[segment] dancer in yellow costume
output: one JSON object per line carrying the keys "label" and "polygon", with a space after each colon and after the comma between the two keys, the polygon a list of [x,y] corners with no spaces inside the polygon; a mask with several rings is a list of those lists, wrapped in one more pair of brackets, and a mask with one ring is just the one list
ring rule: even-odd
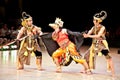
{"label": "dancer in yellow costume", "polygon": [[18,51],[17,58],[17,68],[18,70],[23,69],[24,69],[24,64],[29,65],[30,65],[30,57],[31,55],[35,55],[36,57],[36,61],[37,69],[40,70],[42,69],[41,64],[42,66],[42,55],[40,47],[38,44],[39,44],[39,37],[37,36],[42,35],[42,33],[41,28],[34,25],[33,26],[33,21],[31,16],[25,12],[23,12],[22,15],[22,26],[17,36],[17,39],[15,39],[19,41],[20,38],[24,36],[28,36],[26,38],[22,40]]}
{"label": "dancer in yellow costume", "polygon": [[105,33],[106,35],[106,30],[105,25],[104,27],[101,23],[107,16],[107,15],[106,11],[101,11],[100,13],[96,13],[93,17],[93,21],[94,25],[88,32],[87,34],[83,34],[84,36],[84,38],[92,38],[92,43],[90,48],[90,52],[88,62],[89,60],[89,66],[91,70],[94,69],[95,69],[94,58],[95,60],[96,54],[100,55],[104,55],[106,57],[107,63],[107,70],[112,71],[112,76],[114,76],[114,68],[112,58],[110,54],[109,55],[110,52],[107,41],[106,40]]}
{"label": "dancer in yellow costume", "polygon": [[79,53],[76,48],[76,45],[71,41],[70,40],[68,36],[67,29],[63,28],[61,27],[63,27],[63,23],[64,23],[60,18],[56,18],[55,23],[51,23],[48,25],[54,29],[54,33],[53,31],[52,36],[53,40],[55,40],[59,46],[59,48],[53,52],[52,57],[55,63],[57,68],[56,71],[57,72],[61,72],[61,66],[59,62],[59,57],[63,55],[65,55],[63,54],[69,52],[71,56],[74,61],[83,65],[84,67],[84,71],[85,69],[86,74],[91,74],[91,71],[90,71],[87,63],[85,59],[83,59],[81,55]]}

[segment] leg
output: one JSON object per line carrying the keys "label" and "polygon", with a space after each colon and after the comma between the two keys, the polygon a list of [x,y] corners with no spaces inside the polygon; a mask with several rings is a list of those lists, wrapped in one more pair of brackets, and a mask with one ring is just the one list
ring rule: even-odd
{"label": "leg", "polygon": [[81,64],[84,66],[84,70],[86,74],[92,74],[91,70],[90,70],[87,62],[85,61]]}
{"label": "leg", "polygon": [[107,66],[108,70],[112,72],[112,75],[114,78],[115,74],[114,67],[113,63],[112,58],[108,58],[110,59],[107,59]]}
{"label": "leg", "polygon": [[87,61],[84,59],[82,57],[77,51],[75,46],[72,42],[68,47],[68,48],[73,59],[75,61],[83,65],[84,67],[84,73],[89,74],[91,74],[91,72],[88,65]]}
{"label": "leg", "polygon": [[40,70],[42,70],[42,57],[37,57],[36,60],[37,69]]}
{"label": "leg", "polygon": [[24,65],[23,64],[17,56],[17,69],[19,70],[24,69]]}
{"label": "leg", "polygon": [[107,61],[107,70],[112,72],[112,75],[114,78],[115,74],[114,67],[112,59],[112,58],[108,53],[110,52],[107,50],[103,50],[101,51],[102,53],[105,57]]}
{"label": "leg", "polygon": [[55,63],[57,68],[56,71],[57,72],[61,72],[61,66],[58,60],[59,58],[62,54],[63,53],[65,52],[60,48],[58,49],[53,53],[52,57]]}
{"label": "leg", "polygon": [[61,72],[61,66],[58,61],[58,60],[59,59],[54,57],[53,59],[55,63],[57,68],[56,67],[56,72]]}
{"label": "leg", "polygon": [[35,51],[36,58],[36,62],[37,68],[38,70],[42,70],[42,53],[39,51]]}
{"label": "leg", "polygon": [[86,60],[81,58],[80,56],[80,59],[77,55],[77,58],[72,57],[74,61],[75,61],[83,65],[84,69],[83,69],[82,73],[91,74],[93,73],[91,71]]}

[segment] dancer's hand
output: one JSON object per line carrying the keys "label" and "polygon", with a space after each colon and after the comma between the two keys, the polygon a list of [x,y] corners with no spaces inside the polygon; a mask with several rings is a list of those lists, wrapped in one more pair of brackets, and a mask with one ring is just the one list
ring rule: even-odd
{"label": "dancer's hand", "polygon": [[84,35],[83,33],[84,38],[88,38],[89,36],[89,35],[84,33]]}

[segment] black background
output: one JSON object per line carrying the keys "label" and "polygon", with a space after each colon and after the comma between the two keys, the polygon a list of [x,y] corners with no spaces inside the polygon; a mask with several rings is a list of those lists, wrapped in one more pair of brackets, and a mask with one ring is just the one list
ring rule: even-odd
{"label": "black background", "polygon": [[[24,11],[31,15],[33,18],[34,24],[41,27],[44,33],[45,32],[49,32],[54,31],[48,25],[49,23],[53,23],[54,22],[56,17],[60,17],[64,22],[64,27],[69,29],[73,31],[78,31],[83,32],[81,31],[89,30],[93,25],[93,15],[96,13],[101,12],[99,11],[104,10],[106,11],[108,15],[106,19],[103,21],[103,25],[105,25],[107,30],[110,34],[109,36],[111,36],[115,34],[117,29],[120,27],[119,18],[120,20],[119,2],[115,0],[54,0],[56,1],[50,0],[0,0],[0,7],[4,8],[4,12],[1,11],[3,10],[0,10],[2,15],[0,16],[2,20],[6,23],[11,24],[20,24],[20,22],[17,22],[13,20],[20,19],[21,19],[21,13]],[[117,39],[120,37],[115,37],[113,38],[117,38],[113,40],[116,42],[116,40],[119,42]]]}
{"label": "black background", "polygon": [[[119,9],[119,4],[117,2],[106,0],[79,0],[81,1],[75,0],[65,1],[59,0],[54,1],[50,0],[51,1],[39,0],[8,0],[7,4],[4,0],[0,0],[1,1],[0,4],[1,6],[5,7],[5,14],[4,19],[6,20],[10,18],[17,19],[21,18],[21,14],[24,10],[25,11],[33,17],[34,23],[35,24],[42,27],[44,31],[51,31],[51,30],[48,26],[49,23],[54,22],[55,18],[58,17],[62,18],[62,19],[64,22],[64,26],[70,29],[79,31],[79,30],[81,31],[85,29],[90,27],[94,24],[92,22],[93,16],[94,14],[103,10],[107,11],[108,15],[108,17],[104,20],[103,24],[108,28],[115,28],[119,27],[120,24],[119,21],[120,16],[118,15],[120,14]],[[22,1],[21,4],[20,3],[19,1]],[[19,5],[21,5],[20,8]]]}

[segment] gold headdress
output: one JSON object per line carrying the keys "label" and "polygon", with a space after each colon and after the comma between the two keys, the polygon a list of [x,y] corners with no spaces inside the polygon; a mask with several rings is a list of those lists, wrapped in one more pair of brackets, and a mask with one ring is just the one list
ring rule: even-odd
{"label": "gold headdress", "polygon": [[98,22],[102,22],[105,18],[106,20],[107,14],[107,12],[105,11],[101,11],[100,13],[96,13],[93,17],[94,19],[100,21]]}
{"label": "gold headdress", "polygon": [[30,15],[25,12],[22,12],[22,19],[24,20],[28,20],[32,18]]}
{"label": "gold headdress", "polygon": [[26,26],[26,21],[28,20],[32,20],[32,17],[28,14],[26,12],[22,12],[22,20],[21,18],[22,22],[22,26]]}

